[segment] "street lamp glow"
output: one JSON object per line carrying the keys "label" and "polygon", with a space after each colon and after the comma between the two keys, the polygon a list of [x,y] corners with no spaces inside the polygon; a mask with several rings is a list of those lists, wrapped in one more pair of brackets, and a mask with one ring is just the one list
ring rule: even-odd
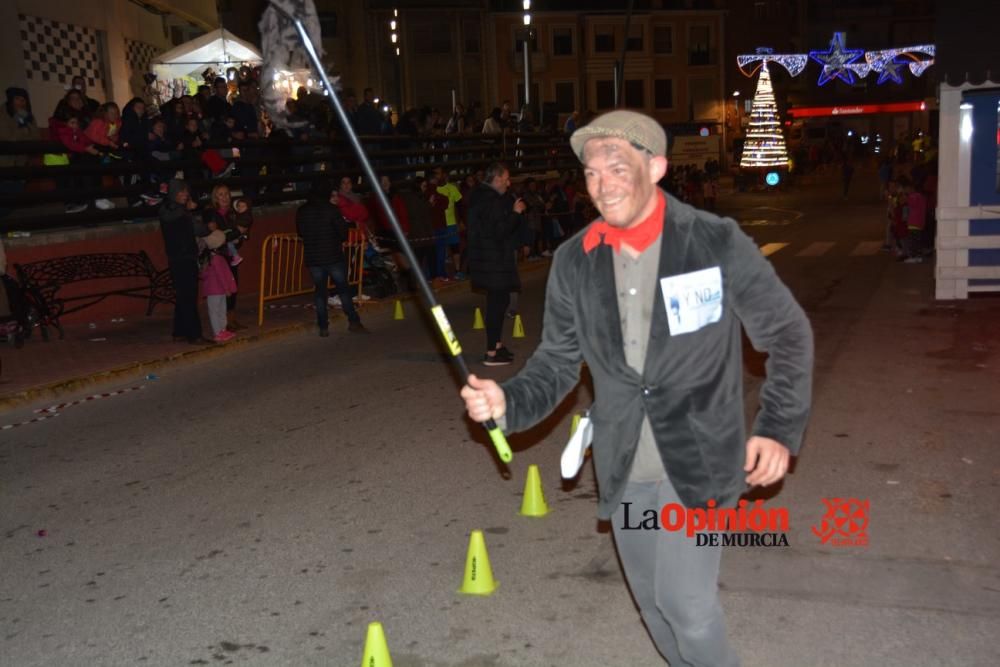
{"label": "street lamp glow", "polygon": [[397,26],[397,22],[395,20],[391,20],[390,23],[390,29],[393,31],[395,31]]}
{"label": "street lamp glow", "polygon": [[397,41],[397,34],[395,33],[391,33],[391,42],[395,44]]}
{"label": "street lamp glow", "polygon": [[732,94],[733,97],[738,97],[740,96],[740,92],[739,90],[735,90]]}
{"label": "street lamp glow", "polygon": [[527,26],[531,24],[531,16],[530,14],[526,14],[524,15],[523,24]]}
{"label": "street lamp glow", "polygon": [[525,12],[529,11],[531,7],[531,1],[529,0],[523,0],[523,8]]}

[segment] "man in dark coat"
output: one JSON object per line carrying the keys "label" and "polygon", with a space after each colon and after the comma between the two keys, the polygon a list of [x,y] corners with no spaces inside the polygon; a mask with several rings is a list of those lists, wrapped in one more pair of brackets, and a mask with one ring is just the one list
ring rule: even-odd
{"label": "man in dark coat", "polygon": [[510,184],[509,170],[501,163],[493,163],[486,170],[483,182],[470,193],[467,218],[468,250],[468,263],[472,289],[486,291],[485,325],[487,342],[483,363],[488,366],[506,365],[512,363],[512,355],[501,342],[503,324],[511,293],[520,287],[516,258],[519,234],[526,205],[520,198],[515,201],[506,194]]}
{"label": "man in dark coat", "polygon": [[175,179],[170,182],[167,197],[159,211],[160,228],[163,238],[169,269],[175,292],[175,305],[173,323],[173,337],[175,342],[186,341],[193,344],[201,344],[210,342],[203,338],[198,306],[199,273],[198,260],[199,252],[196,239],[196,222],[193,210],[197,208],[197,203],[191,196],[187,185],[183,180]]}
{"label": "man in dark coat", "polygon": [[347,260],[342,247],[347,238],[350,225],[344,218],[336,205],[337,194],[330,179],[320,179],[314,183],[308,200],[296,212],[296,227],[304,246],[304,262],[310,273],[315,285],[314,300],[320,337],[329,336],[328,302],[328,280],[332,280],[340,297],[342,307],[349,322],[348,329],[352,332],[367,333],[354,306],[352,292],[347,279]]}
{"label": "man in dark coat", "polygon": [[[548,281],[541,343],[522,370],[502,385],[472,376],[462,391],[471,418],[481,422],[493,417],[504,430],[523,431],[545,418],[578,382],[581,362],[586,361],[597,398],[590,412],[593,428],[593,460],[599,488],[598,516],[611,520],[620,560],[650,636],[670,665],[732,667],[740,663],[726,636],[724,617],[717,593],[721,545],[698,546],[695,517],[688,527],[657,518],[732,510],[747,487],[776,484],[787,473],[790,456],[799,452],[811,402],[813,338],[807,317],[767,260],[733,220],[693,208],[663,193],[655,185],[667,170],[666,135],[654,118],[618,109],[575,131],[569,141],[583,163],[588,193],[602,216],[556,250]],[[766,379],[760,390],[760,409],[747,440],[743,407],[741,326],[756,349],[768,352]],[[781,531],[765,518],[765,530]]]}

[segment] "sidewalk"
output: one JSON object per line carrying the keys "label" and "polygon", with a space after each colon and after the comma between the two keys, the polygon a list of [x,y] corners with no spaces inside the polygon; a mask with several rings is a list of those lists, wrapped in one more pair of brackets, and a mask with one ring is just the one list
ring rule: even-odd
{"label": "sidewalk", "polygon": [[[196,361],[244,348],[249,345],[287,335],[314,330],[316,325],[311,293],[266,304],[263,327],[257,328],[257,295],[240,293],[236,318],[248,328],[236,332],[236,337],[225,344],[199,345],[173,342],[170,335],[173,309],[170,305],[157,307],[153,315],[116,322],[105,319],[83,324],[65,325],[65,339],[59,340],[54,330],[50,328],[50,342],[43,342],[37,329],[20,350],[0,342],[0,411],[42,398],[51,398],[89,386],[140,372],[153,373],[166,365]],[[402,292],[386,299],[365,301],[359,310],[363,319],[368,312],[392,307],[397,299],[405,301],[420,298],[414,293]],[[470,288],[468,280],[444,283],[433,282],[432,287],[437,294]],[[522,273],[532,273],[550,265],[547,261],[521,263],[518,267]],[[330,305],[331,327],[346,326],[342,311]],[[210,333],[207,314],[202,300],[201,313],[203,332]]]}
{"label": "sidewalk", "polygon": [[[285,299],[265,305],[266,312],[263,327],[257,328],[257,300],[255,294],[240,294],[236,318],[248,328],[236,332],[236,338],[224,344],[200,345],[173,342],[170,336],[173,306],[158,306],[153,315],[116,322],[106,318],[92,322],[65,326],[65,337],[61,341],[50,327],[50,342],[43,342],[37,329],[20,350],[0,342],[0,411],[44,397],[54,397],[92,385],[141,371],[152,373],[166,365],[200,360],[244,348],[248,345],[316,328],[311,294]],[[406,300],[415,298],[415,294],[402,293],[386,299],[366,301],[360,308],[361,317],[371,310],[394,306],[395,299]],[[341,309],[331,306],[329,310],[332,326],[346,326]],[[435,288],[436,292],[468,288],[468,282],[453,282]],[[210,335],[207,313],[201,303],[202,330]]]}

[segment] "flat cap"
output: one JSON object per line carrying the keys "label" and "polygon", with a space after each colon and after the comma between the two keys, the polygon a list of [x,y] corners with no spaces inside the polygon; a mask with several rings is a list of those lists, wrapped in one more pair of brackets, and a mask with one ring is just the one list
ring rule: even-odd
{"label": "flat cap", "polygon": [[666,156],[667,146],[667,139],[665,131],[655,119],[637,112],[625,110],[615,110],[599,116],[588,124],[576,130],[570,137],[571,146],[574,152],[582,161],[584,144],[590,139],[601,137],[611,137],[623,139],[648,151],[655,156]]}

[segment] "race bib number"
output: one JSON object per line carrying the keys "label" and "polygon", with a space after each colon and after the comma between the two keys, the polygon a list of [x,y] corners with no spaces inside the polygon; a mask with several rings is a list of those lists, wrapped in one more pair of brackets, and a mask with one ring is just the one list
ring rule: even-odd
{"label": "race bib number", "polygon": [[722,278],[720,268],[716,266],[698,271],[662,278],[660,284],[666,310],[669,331],[672,336],[693,332],[720,320],[722,315]]}

